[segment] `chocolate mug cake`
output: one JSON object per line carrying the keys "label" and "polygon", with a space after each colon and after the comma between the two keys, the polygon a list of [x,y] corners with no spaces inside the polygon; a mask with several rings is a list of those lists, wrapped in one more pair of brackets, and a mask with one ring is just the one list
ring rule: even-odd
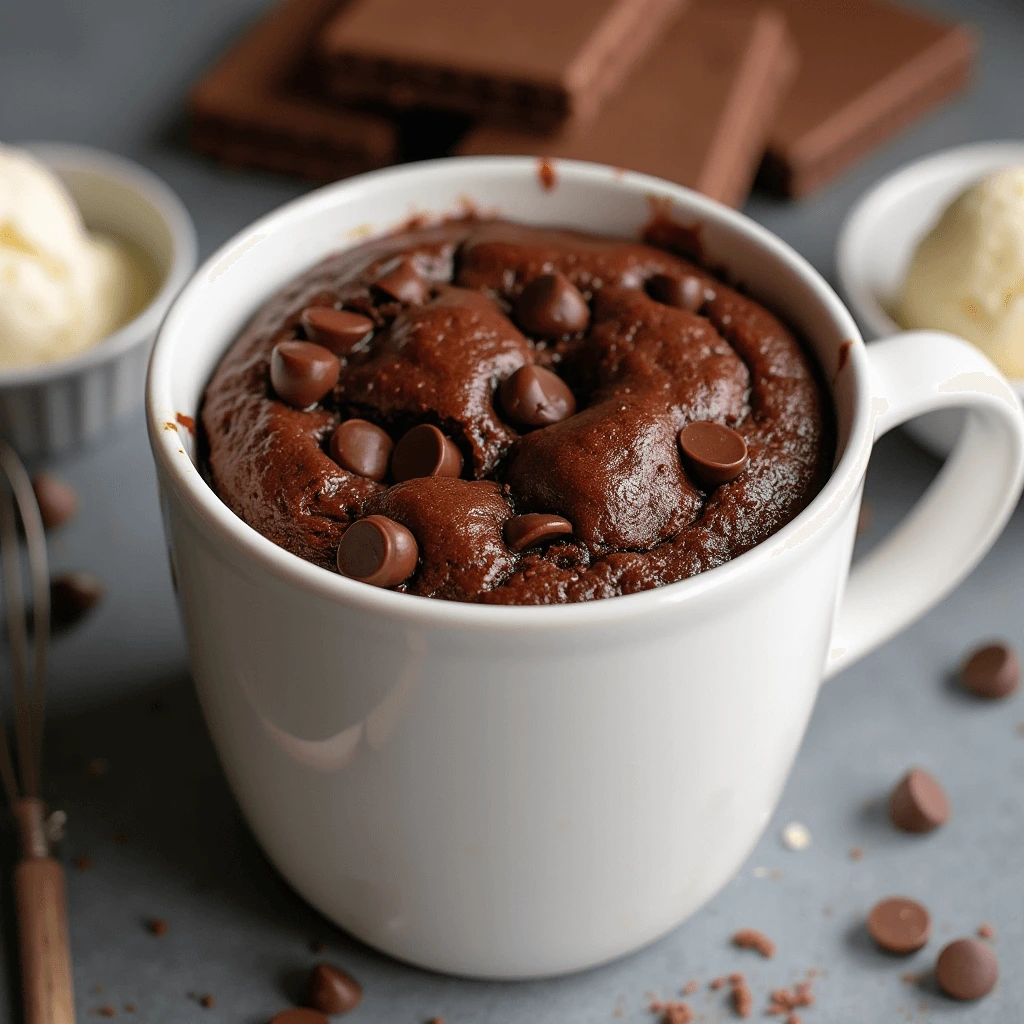
{"label": "chocolate mug cake", "polygon": [[208,477],[221,499],[252,528],[300,557],[368,584],[449,600],[512,604],[551,604],[612,597],[675,582],[721,564],[767,538],[795,517],[823,486],[832,465],[834,437],[831,403],[810,356],[779,318],[696,263],[654,245],[500,221],[465,220],[403,231],[332,255],[287,286],[260,310],[220,363],[207,388],[201,414]]}

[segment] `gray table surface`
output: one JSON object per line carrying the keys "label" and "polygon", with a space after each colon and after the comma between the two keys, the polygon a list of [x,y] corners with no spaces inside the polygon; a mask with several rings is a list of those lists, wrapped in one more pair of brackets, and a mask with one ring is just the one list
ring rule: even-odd
{"label": "gray table surface", "polygon": [[[1024,1010],[1024,697],[984,705],[959,693],[950,676],[964,649],[980,638],[1001,634],[1024,648],[1024,514],[1019,510],[993,552],[954,594],[910,629],[824,688],[780,808],[742,873],[702,911],[661,942],[609,967],[560,980],[512,984],[469,982],[431,975],[386,959],[340,933],[293,894],[262,857],[225,785],[191,690],[183,639],[168,577],[148,446],[139,413],[96,448],[54,467],[81,490],[82,514],[51,545],[54,566],[94,570],[109,583],[107,599],[88,621],[54,645],[46,770],[49,791],[70,816],[65,844],[77,1004],[82,1020],[103,1005],[135,1004],[134,1019],[150,1022],[217,1021],[258,1024],[293,1002],[318,940],[366,986],[353,1022],[415,1023],[440,1014],[450,1023],[649,1020],[649,992],[671,997],[685,982],[742,969],[755,990],[759,1016],[766,991],[818,968],[818,1004],[805,1011],[805,1022],[968,1020],[978,1023],[1020,1021]],[[76,140],[132,156],[162,175],[192,209],[203,256],[254,218],[306,189],[293,179],[224,170],[191,154],[182,144],[181,100],[190,83],[251,19],[262,0],[92,0],[88,3],[0,0],[0,140]],[[1017,0],[923,0],[921,5],[970,19],[984,39],[980,73],[971,92],[915,126],[812,200],[797,205],[755,196],[747,211],[786,239],[828,275],[840,220],[857,196],[880,176],[916,156],[966,141],[1022,136],[1024,10]],[[940,996],[929,979],[910,985],[900,975],[927,970],[942,942],[974,931],[982,921],[994,925],[1005,974],[993,995],[975,1005],[958,1005]],[[934,475],[938,464],[898,433],[880,443],[867,480],[875,520],[862,545],[883,536]],[[880,804],[899,773],[915,762],[932,768],[948,789],[955,812],[950,825],[929,837],[906,837],[887,826]],[[904,961],[872,949],[862,918],[875,899],[893,892],[920,897],[933,911],[936,934],[924,951]],[[18,1016],[9,885],[0,879],[6,961],[0,1015]],[[771,962],[730,949],[727,937],[739,926],[761,927],[779,943]],[[703,988],[691,1003],[707,1022],[731,1019],[723,996]],[[814,844],[802,853],[784,848],[779,833],[792,820],[808,825]],[[150,916],[168,920],[168,934],[155,938],[143,925]],[[96,778],[85,767],[95,757],[109,762],[109,772]],[[194,997],[213,993],[215,1007],[203,1010]],[[93,859],[88,871],[73,866],[79,856]]]}

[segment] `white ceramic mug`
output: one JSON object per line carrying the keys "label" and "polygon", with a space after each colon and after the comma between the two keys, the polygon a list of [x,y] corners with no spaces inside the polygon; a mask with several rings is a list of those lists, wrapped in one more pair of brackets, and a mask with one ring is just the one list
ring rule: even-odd
{"label": "white ceramic mug", "polygon": [[[448,973],[497,978],[541,976],[585,968],[636,949],[679,924],[721,888],[747,857],[773,812],[802,738],[820,682],[908,624],[953,587],[989,547],[1014,506],[1024,475],[1024,420],[1016,397],[992,365],[971,346],[941,334],[907,334],[864,349],[851,316],[821,277],[788,246],[740,214],[668,182],[593,165],[561,162],[555,189],[544,191],[531,158],[441,160],[379,172],[323,188],[254,223],[208,260],[179,297],[160,331],[148,377],[148,414],[169,542],[200,700],[226,773],[259,842],[294,889],[342,927],[393,956]],[[233,338],[264,299],[327,253],[389,229],[414,214],[445,215],[472,207],[518,220],[634,237],[650,217],[652,197],[698,231],[709,265],[720,266],[798,329],[815,353],[834,391],[839,437],[836,467],[827,485],[804,512],[765,543],[704,575],[647,592],[587,604],[540,608],[467,605],[397,594],[331,574],[280,549],[243,523],[220,502],[194,465],[194,440],[178,421],[197,414],[205,382]],[[970,408],[969,427],[937,481],[901,527],[849,572],[864,475],[874,439],[912,416],[950,405]]]}

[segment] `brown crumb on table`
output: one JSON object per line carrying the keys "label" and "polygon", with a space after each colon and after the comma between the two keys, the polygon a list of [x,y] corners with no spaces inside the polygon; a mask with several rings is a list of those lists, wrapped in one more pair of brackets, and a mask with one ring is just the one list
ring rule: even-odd
{"label": "brown crumb on table", "polygon": [[434,1016],[428,1020],[427,1024],[445,1024],[444,1019],[438,1016]]}
{"label": "brown crumb on table", "polygon": [[991,940],[995,938],[995,930],[989,923],[982,923],[977,929],[977,936],[982,939]]}
{"label": "brown crumb on table", "polygon": [[123,1007],[123,1012],[129,1014],[134,1014],[136,1010],[135,1004],[131,1003],[126,1003]]}
{"label": "brown crumb on table", "polygon": [[166,920],[158,918],[151,918],[146,923],[147,928],[154,936],[162,936],[166,934],[168,930],[168,924]]}
{"label": "brown crumb on table", "polygon": [[733,936],[731,940],[734,945],[740,948],[754,950],[762,956],[769,959],[773,957],[776,951],[775,943],[760,931],[749,928],[739,929]]}
{"label": "brown crumb on table", "polygon": [[864,855],[863,847],[855,846],[849,850],[849,858],[853,861],[859,861],[863,859]]}
{"label": "brown crumb on table", "polygon": [[112,1018],[116,1016],[116,1008],[112,1005],[107,1004],[97,1008],[95,1012],[98,1016],[109,1018]]}
{"label": "brown crumb on table", "polygon": [[654,1002],[649,1006],[652,1012],[660,1015],[663,1024],[692,1024],[694,1017],[693,1011],[687,1003],[674,1001],[667,1002]]}
{"label": "brown crumb on table", "polygon": [[734,973],[729,976],[728,980],[731,987],[731,999],[734,1011],[740,1018],[746,1018],[751,1015],[753,1007],[753,999],[751,991],[747,985],[744,976],[739,973]]}
{"label": "brown crumb on table", "polygon": [[84,855],[76,857],[74,864],[76,868],[81,871],[85,871],[91,869],[95,863],[91,857]]}
{"label": "brown crumb on table", "polygon": [[688,996],[692,995],[697,992],[699,985],[696,979],[689,981],[681,990],[681,994]]}
{"label": "brown crumb on table", "polygon": [[210,1009],[214,1007],[215,1000],[212,994],[203,994],[199,1000],[199,1004],[205,1009]]}
{"label": "brown crumb on table", "polygon": [[716,991],[724,987],[727,983],[727,979],[724,977],[716,977],[710,981],[709,988]]}
{"label": "brown crumb on table", "polygon": [[904,984],[911,985],[916,985],[918,982],[918,976],[916,973],[907,971],[901,974],[901,980]]}
{"label": "brown crumb on table", "polygon": [[772,991],[770,997],[771,1002],[767,1011],[768,1015],[781,1015],[790,1013],[797,1008],[811,1006],[814,1002],[814,996],[809,982],[801,982],[790,988],[781,988]]}

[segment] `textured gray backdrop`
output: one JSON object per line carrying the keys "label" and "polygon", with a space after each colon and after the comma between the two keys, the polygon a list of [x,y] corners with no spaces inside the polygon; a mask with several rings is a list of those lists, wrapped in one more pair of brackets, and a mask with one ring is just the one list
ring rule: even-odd
{"label": "textured gray backdrop", "polygon": [[[97,449],[66,461],[58,470],[82,490],[83,513],[52,545],[55,567],[90,569],[107,579],[109,597],[89,621],[54,646],[46,774],[54,802],[69,812],[66,858],[78,1008],[82,1020],[102,1005],[135,1004],[137,1021],[261,1023],[291,1002],[317,939],[365,984],[366,997],[352,1024],[417,1024],[438,1013],[451,1024],[567,1024],[619,1019],[648,1021],[648,992],[670,997],[685,981],[743,969],[754,987],[759,1015],[764,993],[816,966],[818,1004],[804,1012],[805,1022],[960,1020],[1002,1024],[1024,1018],[1024,697],[984,706],[958,693],[949,675],[967,645],[995,633],[1024,646],[1024,514],[1017,515],[991,555],[956,593],[911,629],[825,688],[779,811],[741,875],[703,911],[661,942],[622,962],[583,975],[542,983],[485,985],[432,976],[385,959],[339,933],[291,893],[259,853],[226,789],[192,695],[180,626],[172,599],[142,418],[139,414]],[[127,154],[162,174],[192,209],[204,255],[254,218],[305,190],[301,183],[262,174],[228,172],[189,153],[181,143],[182,98],[190,83],[254,16],[261,0],[32,0],[0,0],[0,140],[75,140]],[[984,38],[980,74],[970,94],[923,121],[813,200],[796,205],[755,197],[747,209],[829,274],[839,221],[856,197],[878,177],[911,158],[960,142],[1022,137],[1024,9],[1017,0],[922,0],[922,5],[972,20]],[[973,1007],[945,1001],[929,982],[906,984],[900,975],[927,968],[944,940],[973,931],[983,920],[995,926],[1004,976],[995,994]],[[883,534],[928,482],[937,464],[900,434],[882,442],[869,472],[868,493],[876,514],[865,544]],[[886,824],[879,804],[896,777],[912,762],[930,766],[946,784],[955,810],[949,827],[922,839],[895,834]],[[925,950],[904,962],[877,953],[863,935],[862,915],[879,896],[899,892],[922,898],[934,913],[935,937]],[[0,972],[0,1014],[16,1019],[9,886],[6,870],[0,882],[7,969]],[[735,928],[760,926],[779,943],[772,962],[730,950],[727,939]],[[807,824],[815,841],[807,852],[791,852],[780,843],[781,828],[794,819]],[[691,1001],[705,1021],[729,1020],[722,995],[702,991]],[[143,925],[151,915],[168,919],[169,932],[157,939]],[[85,767],[95,757],[109,762],[109,772],[94,778]],[[215,995],[215,1007],[203,1010],[188,993]],[[80,855],[93,858],[89,871],[73,866]],[[859,863],[848,857],[853,845],[865,849]]]}

